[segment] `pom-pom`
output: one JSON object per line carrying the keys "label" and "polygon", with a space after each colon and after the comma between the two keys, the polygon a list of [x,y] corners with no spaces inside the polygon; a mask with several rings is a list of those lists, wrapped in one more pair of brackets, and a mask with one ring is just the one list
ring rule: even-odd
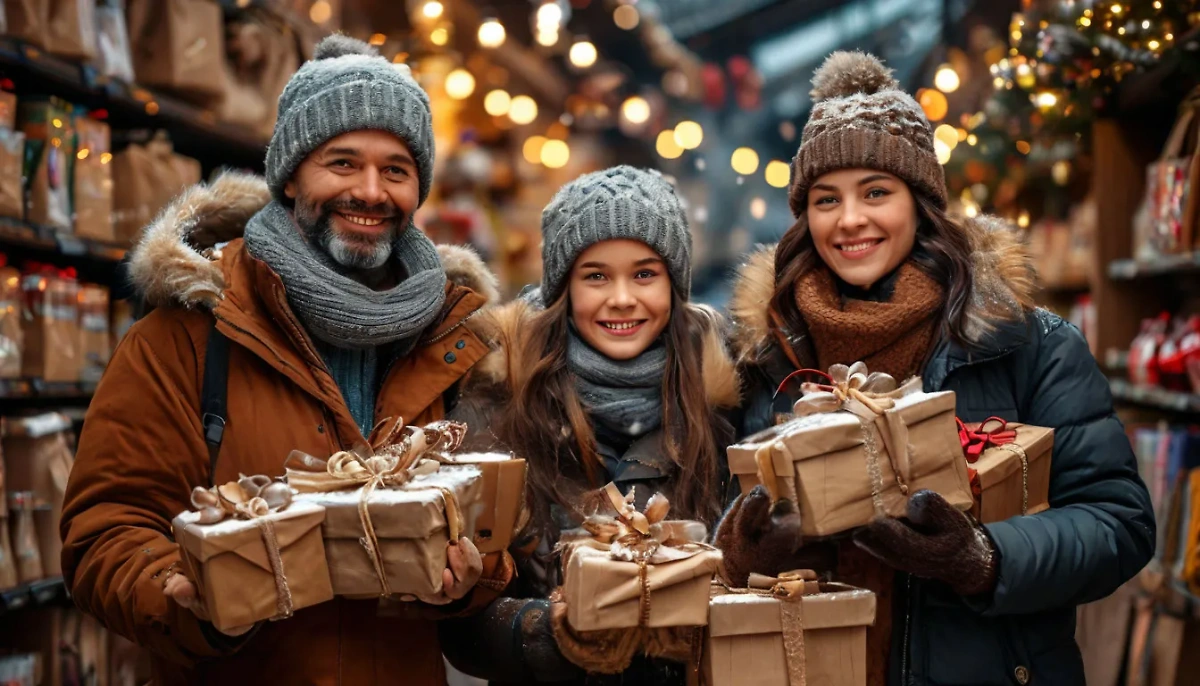
{"label": "pom-pom", "polygon": [[900,90],[900,85],[892,76],[892,71],[886,67],[874,56],[867,53],[839,51],[830,55],[814,74],[812,83],[813,87],[810,93],[814,101],[846,96],[856,93],[872,94],[886,90]]}
{"label": "pom-pom", "polygon": [[365,42],[343,34],[332,34],[320,41],[314,49],[314,59],[319,60],[335,58],[348,55],[356,55],[379,56],[378,51]]}

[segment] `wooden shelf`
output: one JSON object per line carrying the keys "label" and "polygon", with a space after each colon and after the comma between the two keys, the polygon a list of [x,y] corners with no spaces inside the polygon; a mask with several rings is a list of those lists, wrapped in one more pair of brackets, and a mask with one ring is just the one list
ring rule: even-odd
{"label": "wooden shelf", "polygon": [[0,414],[12,415],[24,410],[61,406],[72,407],[80,407],[89,405],[97,384],[89,382],[46,382],[40,379],[0,379]]}
{"label": "wooden shelf", "polygon": [[28,583],[5,591],[0,591],[0,615],[26,608],[59,605],[68,602],[69,597],[62,577],[55,577]]}
{"label": "wooden shelf", "polygon": [[1117,401],[1141,407],[1180,413],[1200,413],[1200,395],[1167,390],[1162,388],[1143,386],[1136,386],[1127,381],[1120,379],[1110,379],[1110,385],[1113,396]]}
{"label": "wooden shelf", "polygon": [[1144,262],[1131,259],[1121,259],[1110,262],[1107,270],[1110,278],[1114,280],[1132,280],[1142,278],[1183,274],[1194,274],[1200,271],[1200,252],[1192,252],[1175,255],[1164,256],[1152,262]]}
{"label": "wooden shelf", "polygon": [[83,239],[66,232],[47,227],[35,226],[14,218],[0,217],[0,250],[6,249],[59,255],[68,258],[78,258],[115,265],[124,259],[127,251],[123,246],[87,239]]}

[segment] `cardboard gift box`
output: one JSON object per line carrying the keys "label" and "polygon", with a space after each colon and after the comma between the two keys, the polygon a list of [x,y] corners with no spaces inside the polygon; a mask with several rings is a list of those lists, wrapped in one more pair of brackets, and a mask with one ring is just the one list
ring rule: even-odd
{"label": "cardboard gift box", "polygon": [[482,479],[480,500],[482,504],[475,526],[473,542],[482,554],[498,553],[507,549],[518,527],[524,500],[526,461],[504,453],[465,453],[453,455],[453,463],[477,467],[481,471]]}
{"label": "cardboard gift box", "polygon": [[982,523],[1000,522],[1015,516],[1038,513],[1049,508],[1048,503],[1054,433],[1053,429],[992,419],[980,425],[962,425],[960,429],[967,455],[969,478],[977,495],[971,509],[972,514]]}
{"label": "cardboard gift box", "polygon": [[400,418],[381,421],[368,439],[368,447],[337,453],[325,460],[294,451],[285,462],[288,483],[298,492],[297,501],[323,505],[328,513],[322,529],[334,594],[360,598],[396,595],[426,601],[436,601],[443,591],[442,574],[447,567],[447,545],[463,536],[471,537],[481,509],[482,472],[475,466],[442,464],[450,461],[448,454],[460,445],[466,426],[445,421],[424,427],[405,426]]}
{"label": "cardboard gift box", "polygon": [[754,435],[728,449],[728,464],[745,494],[762,482],[774,499],[788,498],[797,504],[801,514],[803,534],[807,537],[828,536],[868,524],[876,514],[905,517],[908,495],[925,488],[935,491],[958,509],[966,511],[974,504],[955,417],[956,398],[953,392],[923,393],[916,378],[898,389],[890,376],[867,373],[861,362],[853,367],[837,366],[831,371],[836,384],[806,389],[806,395],[796,403],[798,418]]}
{"label": "cardboard gift box", "polygon": [[782,598],[770,593],[737,593],[719,594],[712,598],[702,666],[707,686],[733,686],[751,682],[763,686],[865,686],[867,673],[866,630],[875,621],[876,597],[872,592],[840,584],[820,583],[818,593]]}
{"label": "cardboard gift box", "polygon": [[[331,600],[333,595],[321,531],[326,512],[319,505],[297,502],[270,505],[264,497],[252,497],[233,504],[213,492],[227,493],[240,484],[232,483],[213,490],[199,489],[193,496],[193,504],[200,510],[181,513],[173,521],[174,536],[180,545],[184,569],[202,597],[213,625],[222,630],[249,625],[260,621],[285,618],[297,610]],[[211,505],[213,498],[224,505]],[[208,494],[209,502],[202,500],[203,494]]]}
{"label": "cardboard gift box", "polygon": [[707,625],[709,588],[722,562],[721,552],[701,543],[707,533],[702,523],[683,521],[663,521],[669,506],[665,498],[657,494],[647,503],[645,514],[637,512],[633,505],[633,493],[623,497],[611,482],[605,489],[617,510],[617,517],[593,516],[584,524],[591,537],[568,540],[560,544],[563,551],[563,597],[566,603],[568,624],[577,631],[635,628],[697,627]]}

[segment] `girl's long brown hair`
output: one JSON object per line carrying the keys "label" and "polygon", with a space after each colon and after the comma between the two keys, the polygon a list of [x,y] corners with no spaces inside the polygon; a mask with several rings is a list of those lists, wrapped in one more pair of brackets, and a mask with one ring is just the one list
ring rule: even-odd
{"label": "girl's long brown hair", "polygon": [[[568,322],[571,312],[567,292],[533,317],[512,354],[513,396],[493,426],[497,439],[527,460],[527,502],[531,515],[531,524],[540,533],[557,539],[559,529],[550,516],[551,505],[557,505],[578,520],[587,515],[588,492],[604,486],[603,465],[596,451],[595,436],[590,419],[576,391],[573,376],[567,365]],[[664,332],[667,354],[662,382],[663,450],[677,467],[669,477],[665,495],[671,500],[671,518],[697,519],[711,525],[719,515],[723,504],[720,454],[733,431],[726,420],[716,414],[706,398],[702,367],[704,337],[713,323],[703,309],[691,306],[673,288],[671,316]]]}
{"label": "girl's long brown hair", "polygon": [[[941,317],[940,336],[969,349],[973,343],[967,334],[967,306],[972,296],[972,272],[971,245],[966,232],[942,209],[923,194],[913,191],[918,213],[918,226],[911,258],[914,264],[944,288],[946,299]],[[807,327],[795,301],[794,290],[797,279],[823,263],[815,248],[808,224],[807,212],[803,211],[795,223],[780,240],[775,252],[775,287],[770,303],[771,310],[778,314],[796,354],[804,365],[811,366],[816,362],[806,342]]]}

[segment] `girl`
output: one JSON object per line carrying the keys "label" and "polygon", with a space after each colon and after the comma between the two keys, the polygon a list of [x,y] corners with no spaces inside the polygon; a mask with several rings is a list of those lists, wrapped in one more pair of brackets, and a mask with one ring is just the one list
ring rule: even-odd
{"label": "girl", "polygon": [[[682,206],[672,186],[657,173],[621,166],[583,176],[562,188],[542,214],[544,276],[540,290],[485,315],[476,325],[496,349],[479,366],[453,416],[468,423],[474,448],[503,447],[526,459],[528,526],[513,551],[519,567],[519,584],[480,616],[443,626],[448,659],[462,671],[498,682],[572,681],[609,682],[584,672],[620,673],[611,683],[670,683],[683,678],[680,665],[633,658],[632,631],[582,636],[566,625],[559,602],[553,611],[547,599],[560,582],[553,550],[563,530],[574,527],[597,506],[596,490],[613,480],[625,494],[633,488],[639,508],[657,491],[670,498],[672,518],[696,519],[711,525],[721,512],[727,479],[723,455],[733,431],[720,410],[737,406],[739,384],[714,312],[689,303],[691,239]],[[665,646],[659,653],[681,658],[677,650]]]}
{"label": "girl", "polygon": [[[920,374],[926,391],[955,390],[959,417],[977,423],[991,416],[1056,429],[1049,511],[980,527],[934,493],[922,490],[910,499],[907,522],[882,518],[855,533],[852,541],[806,545],[801,552],[807,559],[832,558],[836,578],[869,586],[879,594],[878,619],[869,636],[870,684],[1084,684],[1083,667],[1074,639],[1075,606],[1108,595],[1142,568],[1155,550],[1155,521],[1130,445],[1114,413],[1108,386],[1079,331],[1055,315],[1031,306],[1027,255],[997,219],[958,220],[946,215],[947,187],[934,150],[932,130],[921,109],[874,56],[835,52],[815,74],[812,93],[815,104],[795,160],[789,198],[796,222],[776,248],[751,256],[741,272],[731,307],[738,330],[735,347],[751,384],[742,428],[747,434],[773,425],[775,388],[790,371],[859,362],[901,380]],[[735,582],[750,570],[772,573],[796,564],[794,556],[761,554],[756,542],[790,519],[764,507],[765,492],[757,490],[734,503],[731,513],[752,509],[755,526],[717,534],[747,539],[726,548],[726,564]]]}

